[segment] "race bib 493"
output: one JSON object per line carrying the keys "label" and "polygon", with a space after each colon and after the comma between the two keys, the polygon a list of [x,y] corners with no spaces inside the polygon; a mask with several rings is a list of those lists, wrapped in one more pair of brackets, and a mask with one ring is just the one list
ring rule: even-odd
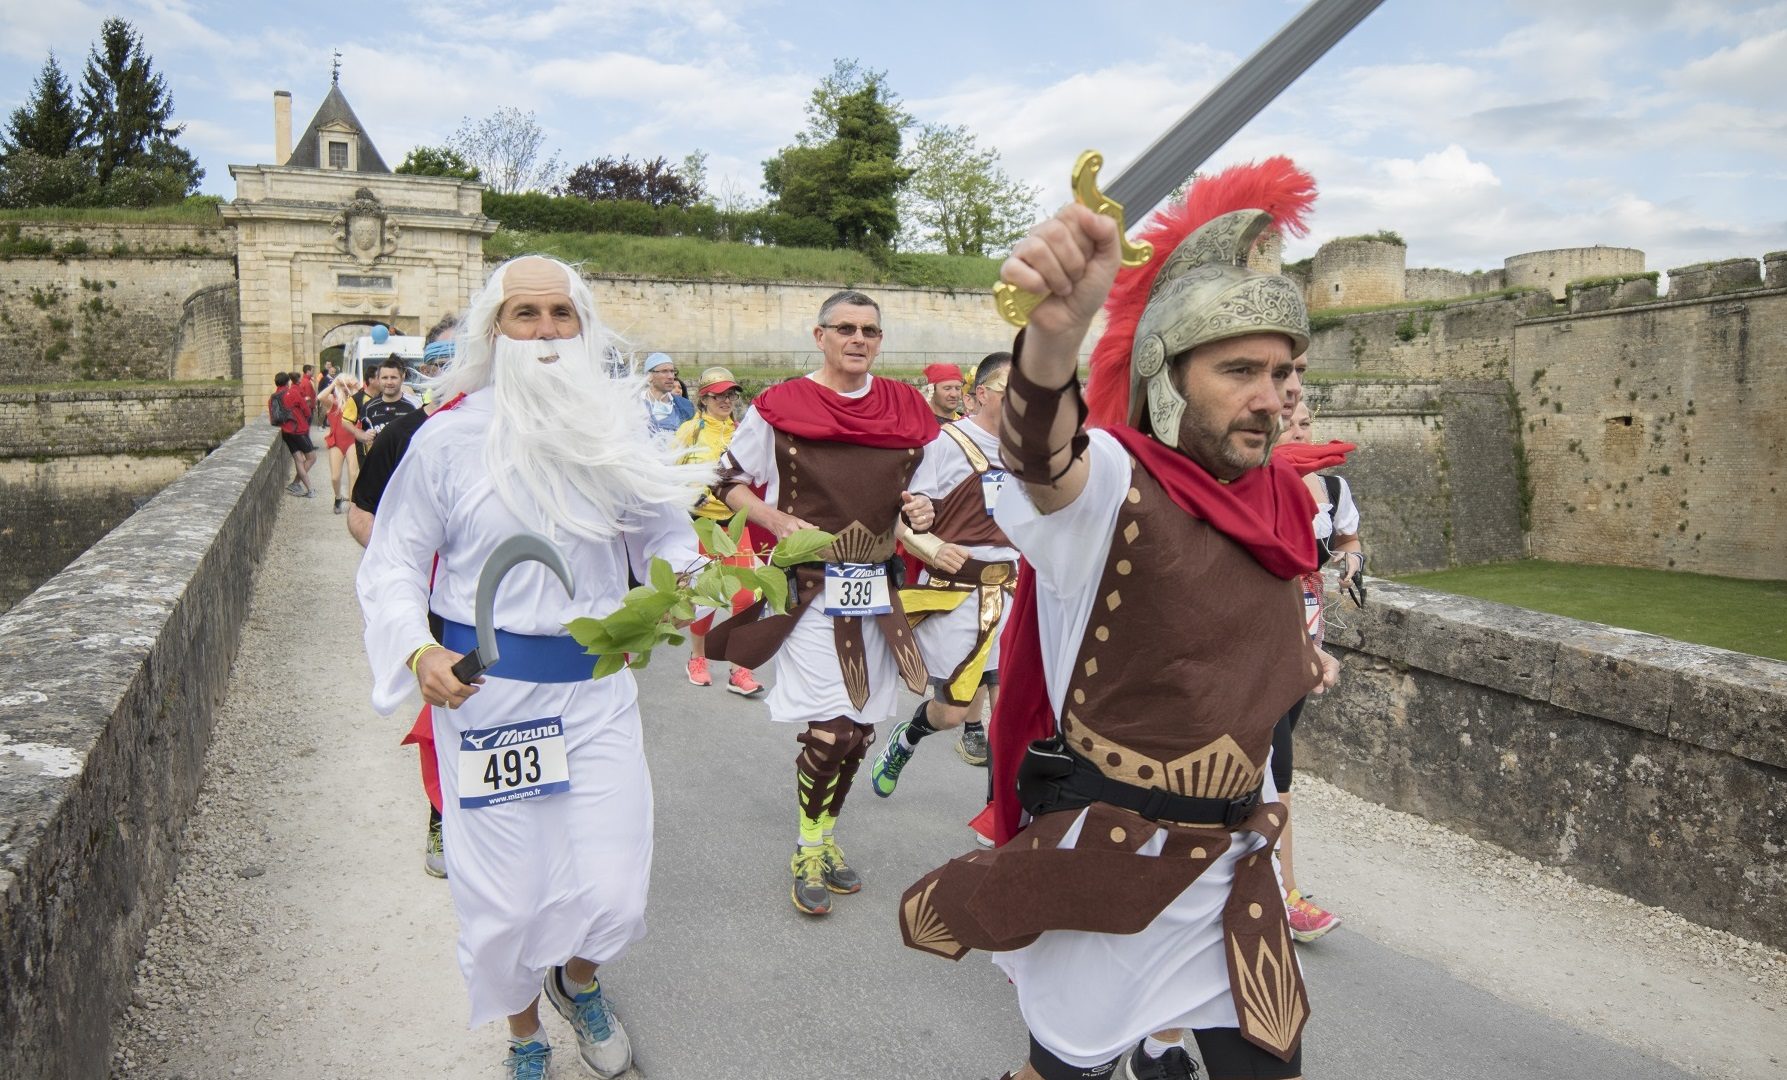
{"label": "race bib 493", "polygon": [[458,761],[458,787],[460,808],[473,809],[554,794],[570,790],[567,753],[561,716],[462,732]]}

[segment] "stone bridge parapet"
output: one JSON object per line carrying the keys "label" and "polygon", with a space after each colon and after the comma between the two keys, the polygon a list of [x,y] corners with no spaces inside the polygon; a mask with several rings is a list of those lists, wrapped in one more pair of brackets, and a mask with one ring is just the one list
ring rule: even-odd
{"label": "stone bridge parapet", "polygon": [[1345,666],[1340,685],[1329,695],[1312,699],[1299,730],[1299,765],[1365,797],[1496,843],[1596,884],[1778,948],[1787,944],[1787,663],[1408,586],[1377,582],[1363,611],[1347,604],[1327,639]]}
{"label": "stone bridge parapet", "polygon": [[216,703],[221,700],[249,605],[253,574],[275,522],[288,466],[272,427],[249,424],[0,620],[0,720],[0,1077],[104,1077],[108,1071],[112,1026],[176,865],[176,842],[198,791]]}

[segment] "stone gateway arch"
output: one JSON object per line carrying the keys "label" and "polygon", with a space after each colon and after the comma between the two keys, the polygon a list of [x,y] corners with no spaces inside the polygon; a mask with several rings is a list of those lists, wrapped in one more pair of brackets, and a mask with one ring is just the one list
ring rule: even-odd
{"label": "stone gateway arch", "polygon": [[392,174],[338,86],[334,84],[296,145],[291,142],[290,93],[275,93],[276,165],[231,165],[238,194],[221,212],[236,234],[237,275],[240,291],[242,406],[245,420],[259,416],[276,373],[316,363],[323,350],[359,335],[347,327],[383,323],[399,333],[418,334],[443,315],[461,309],[484,276],[483,241],[498,225],[482,213],[483,184],[457,179]]}

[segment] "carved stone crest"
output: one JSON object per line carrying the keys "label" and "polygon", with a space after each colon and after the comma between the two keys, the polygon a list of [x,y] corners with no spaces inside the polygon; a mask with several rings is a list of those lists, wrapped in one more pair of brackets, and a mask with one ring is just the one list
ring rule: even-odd
{"label": "carved stone crest", "polygon": [[379,258],[393,254],[396,250],[400,229],[369,188],[359,188],[354,198],[332,220],[334,243],[338,249],[363,265],[371,265]]}

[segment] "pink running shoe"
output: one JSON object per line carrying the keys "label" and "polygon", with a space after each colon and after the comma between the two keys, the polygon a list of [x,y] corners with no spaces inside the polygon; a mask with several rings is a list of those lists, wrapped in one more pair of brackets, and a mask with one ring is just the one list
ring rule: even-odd
{"label": "pink running shoe", "polygon": [[687,663],[687,672],[689,681],[695,686],[711,686],[711,679],[708,668],[708,660],[704,657],[691,657]]}
{"label": "pink running shoe", "polygon": [[763,692],[765,688],[756,681],[750,669],[734,666],[728,678],[727,690],[748,697],[753,697]]}
{"label": "pink running shoe", "polygon": [[1305,899],[1299,890],[1294,890],[1286,895],[1287,916],[1293,939],[1300,943],[1312,942],[1328,933],[1340,925],[1340,918]]}

